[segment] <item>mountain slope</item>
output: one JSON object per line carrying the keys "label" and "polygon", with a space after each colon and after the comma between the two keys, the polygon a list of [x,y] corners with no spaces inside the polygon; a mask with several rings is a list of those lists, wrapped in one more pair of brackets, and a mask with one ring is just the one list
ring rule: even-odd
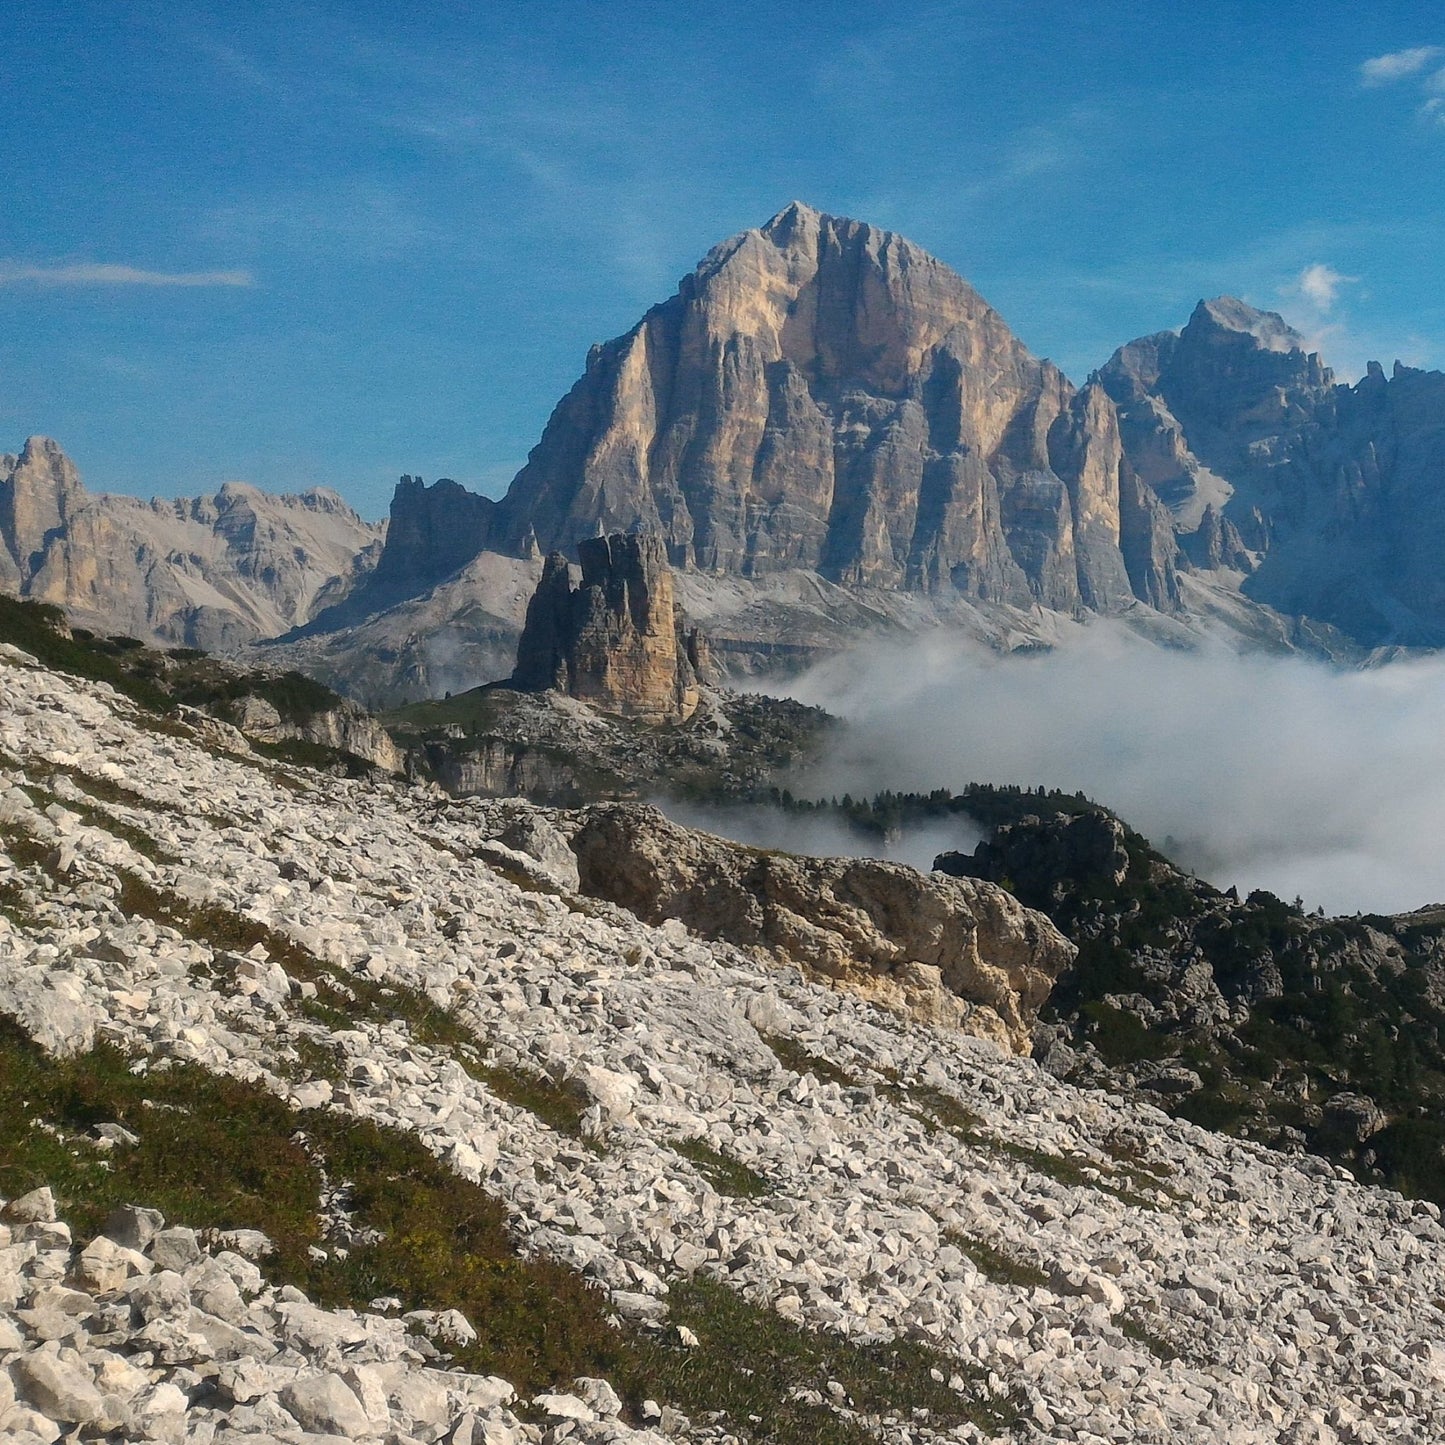
{"label": "mountain slope", "polygon": [[[662,1415],[666,1434],[757,1442],[981,1441],[1099,1439],[1168,1442],[1329,1439],[1322,1426],[1361,1445],[1438,1440],[1445,1428],[1439,1287],[1445,1243],[1437,1212],[1100,1093],[1075,1090],[974,1038],[912,1026],[753,953],[692,937],[675,921],[651,928],[608,904],[516,883],[475,853],[482,811],[420,792],[278,771],[154,728],[111,692],[41,671],[8,649],[0,658],[0,1010],[82,1062],[100,1034],[119,1052],[127,1097],[176,1102],[163,1076],[203,1071],[273,1099],[264,1164],[304,1218],[307,1155],[286,1175],[286,1147],[326,1161],[352,1125],[415,1137],[439,1163],[417,1184],[436,1189],[450,1172],[498,1202],[521,1256],[584,1272],[642,1349],[618,1329],[615,1382],[639,1421],[648,1398],[692,1416]],[[138,1393],[176,1371],[165,1439],[199,1439],[248,1415],[206,1362],[247,1343],[216,1328],[222,1292],[196,1297],[159,1271],[135,1299],[155,1304],[139,1380],[110,1363],[111,1388]],[[329,1232],[293,1254],[322,1281],[370,1280],[374,1261],[411,1250],[429,1281],[447,1281],[451,1229],[376,1204],[396,1185],[357,1162],[309,1188]],[[52,1320],[79,1351],[62,1362],[89,1371],[130,1338],[129,1293],[103,1298],[99,1314],[65,1290],[18,1309],[0,1292],[0,1364],[60,1350]],[[92,1090],[68,1114],[22,1131],[81,1187],[107,1096]],[[348,1368],[311,1359],[314,1348],[256,1371],[218,1370],[269,1399],[282,1382]],[[551,1394],[533,1399],[538,1418],[597,1444],[629,1437],[576,1412],[568,1428]],[[351,1426],[355,1439],[381,1439],[421,1403],[412,1393]],[[325,1323],[283,1288],[269,1332],[317,1330]],[[229,1227],[250,1227],[279,1201],[252,1188],[231,1199]],[[81,811],[76,800],[118,771],[139,789]],[[184,1102],[197,1126],[232,1127],[200,1088]],[[431,1431],[444,1439],[466,1408],[442,1389]],[[557,1305],[546,1337],[565,1364],[571,1311]],[[55,1096],[32,1050],[24,1063],[36,1107]],[[29,1236],[0,1266],[5,1283],[32,1267]],[[172,1131],[169,1112],[134,1108],[140,1132]],[[69,1267],[68,1240],[51,1229],[48,1264]],[[167,1310],[210,1331],[217,1346],[159,1318]],[[282,1109],[320,1112],[298,1139]],[[520,1277],[507,1263],[458,1278]],[[351,1327],[377,1338],[374,1309]],[[533,1437],[499,1420],[507,1444]]]}
{"label": "mountain slope", "polygon": [[221,650],[290,630],[340,598],[375,564],[382,529],[363,521],[336,493],[318,488],[297,496],[277,496],[240,483],[227,483],[211,498],[143,501],[129,496],[88,493],[73,463],[53,440],[32,436],[19,455],[0,456],[0,589],[63,607],[79,626],[172,644]]}

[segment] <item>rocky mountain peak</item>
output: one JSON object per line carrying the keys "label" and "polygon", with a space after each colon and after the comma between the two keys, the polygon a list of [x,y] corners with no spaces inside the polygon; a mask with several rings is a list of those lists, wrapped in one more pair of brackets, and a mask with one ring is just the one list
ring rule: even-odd
{"label": "rocky mountain peak", "polygon": [[552,549],[570,555],[590,536],[637,527],[661,538],[672,565],[749,576],[802,568],[847,585],[944,591],[1031,607],[1118,609],[1140,598],[1173,606],[1173,550],[1152,498],[1121,475],[1117,428],[1108,396],[1082,399],[1052,363],[1034,358],[978,293],[949,268],[898,234],[794,203],[763,225],[716,246],[669,300],[653,308],[631,332],[592,350],[583,376],[561,404],[488,527],[489,545],[515,556]]}
{"label": "rocky mountain peak", "polygon": [[88,493],[73,463],[53,439],[33,435],[18,454],[0,459],[0,589],[64,607],[74,621],[90,629],[209,649],[233,646],[289,629],[344,593],[374,565],[378,534],[333,492],[315,491],[304,496],[278,496],[246,483],[228,482],[211,496],[143,501],[139,497]]}
{"label": "rocky mountain peak", "polygon": [[1287,323],[1279,313],[1259,310],[1234,297],[1222,296],[1199,302],[1184,332],[1213,329],[1248,336],[1263,350],[1280,352],[1307,351],[1307,344],[1304,337]]}
{"label": "rocky mountain peak", "polygon": [[608,711],[656,722],[679,722],[690,716],[698,705],[700,674],[706,669],[705,646],[697,632],[687,630],[674,595],[672,576],[660,539],[646,535],[618,534],[588,539],[580,545],[581,583],[574,587],[569,564],[559,552],[550,555],[527,611],[513,682],[519,689],[533,691],[559,690]]}
{"label": "rocky mountain peak", "polygon": [[36,434],[27,439],[19,456],[9,458],[0,479],[0,583],[9,578],[12,586],[25,582],[38,568],[48,540],[63,529],[72,513],[85,502],[86,494],[77,470],[56,441]]}

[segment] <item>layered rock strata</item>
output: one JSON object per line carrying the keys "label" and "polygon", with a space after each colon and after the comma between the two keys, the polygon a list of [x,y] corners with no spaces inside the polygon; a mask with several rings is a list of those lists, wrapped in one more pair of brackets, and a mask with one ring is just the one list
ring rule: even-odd
{"label": "layered rock strata", "polygon": [[822,977],[927,1024],[966,1029],[1015,1052],[1028,1052],[1036,1013],[1076,951],[1048,921],[993,884],[921,874],[906,866],[873,859],[813,858],[758,850],[678,826],[652,806],[615,803],[588,809],[570,839],[581,892],[619,904],[649,923],[677,919],[704,936],[777,952]]}
{"label": "layered rock strata", "polygon": [[[477,547],[523,555],[536,548],[569,552],[599,532],[641,527],[662,537],[673,564],[750,576],[799,567],[854,585],[961,592],[968,597],[1063,609],[1115,610],[1139,598],[1166,608],[1177,602],[1173,543],[1154,499],[1124,464],[1113,405],[1096,383],[1077,391],[1053,364],[1033,358],[980,296],[948,268],[899,235],[794,204],[766,224],[715,247],[671,299],[652,309],[628,335],[593,349],[584,375],[560,405],[502,503],[466,513],[462,532]],[[399,544],[424,528],[439,504],[457,514],[455,497],[400,489],[391,529]]]}

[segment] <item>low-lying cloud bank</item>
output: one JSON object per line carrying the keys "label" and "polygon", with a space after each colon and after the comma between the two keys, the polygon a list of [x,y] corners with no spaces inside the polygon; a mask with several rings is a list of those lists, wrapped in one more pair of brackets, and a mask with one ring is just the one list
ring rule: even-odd
{"label": "low-lying cloud bank", "polygon": [[786,813],[774,807],[745,805],[722,806],[700,805],[661,800],[657,803],[675,823],[716,834],[751,846],[819,857],[875,857],[903,863],[927,872],[939,853],[952,850],[972,851],[985,832],[964,818],[942,820],[907,830],[900,838],[880,840],[853,829],[836,817]]}
{"label": "low-lying cloud bank", "polygon": [[1074,644],[1053,654],[1000,658],[940,632],[909,645],[868,646],[831,661],[778,689],[843,716],[853,724],[843,746],[795,788],[799,795],[963,787],[969,781],[1052,786],[1081,791],[1110,807],[1181,863],[1220,886],[1260,887],[1333,913],[1398,911],[1445,900],[1445,658],[1398,663],[1373,671],[1340,671],[1302,658],[1238,655],[1222,646],[1191,653],[1153,647],[1110,625],[1084,628]]}

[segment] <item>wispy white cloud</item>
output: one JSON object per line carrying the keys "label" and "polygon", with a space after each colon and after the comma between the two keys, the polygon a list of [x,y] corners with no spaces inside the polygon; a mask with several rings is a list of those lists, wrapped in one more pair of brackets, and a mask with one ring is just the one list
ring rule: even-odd
{"label": "wispy white cloud", "polygon": [[76,263],[40,264],[0,259],[0,286],[29,284],[44,287],[103,286],[188,287],[251,287],[255,279],[248,270],[223,270],[196,272],[165,272],[112,263]]}
{"label": "wispy white cloud", "polygon": [[1370,87],[1384,86],[1420,74],[1445,54],[1445,47],[1428,45],[1404,49],[1368,59],[1360,67],[1361,82]]}
{"label": "wispy white cloud", "polygon": [[1423,84],[1427,95],[1420,108],[1420,117],[1445,127],[1445,67],[1433,72]]}
{"label": "wispy white cloud", "polygon": [[1292,288],[1287,288],[1286,294],[1298,294],[1319,313],[1326,314],[1332,310],[1343,286],[1356,283],[1360,278],[1342,274],[1326,263],[1316,262],[1305,267],[1299,274]]}
{"label": "wispy white cloud", "polygon": [[1377,88],[1409,80],[1409,88],[1422,97],[1417,110],[1418,117],[1425,122],[1445,127],[1445,68],[1438,63],[1445,57],[1445,46],[1427,45],[1403,50],[1376,57],[1363,63],[1360,69],[1361,83],[1367,88]]}
{"label": "wispy white cloud", "polygon": [[1079,789],[1113,807],[1158,844],[1172,836],[1174,855],[1219,886],[1261,887],[1337,911],[1410,909],[1445,896],[1445,858],[1436,842],[1445,801],[1445,748],[1438,721],[1445,698],[1445,661],[1441,657],[1369,670],[1337,671],[1303,658],[1234,653],[1219,640],[1188,652],[1149,645],[1113,622],[1065,631],[1058,649],[1044,656],[997,658],[944,627],[911,643],[869,644],[827,662],[785,685],[789,694],[846,718],[851,726],[794,792],[817,796],[954,786],[971,779]]}

